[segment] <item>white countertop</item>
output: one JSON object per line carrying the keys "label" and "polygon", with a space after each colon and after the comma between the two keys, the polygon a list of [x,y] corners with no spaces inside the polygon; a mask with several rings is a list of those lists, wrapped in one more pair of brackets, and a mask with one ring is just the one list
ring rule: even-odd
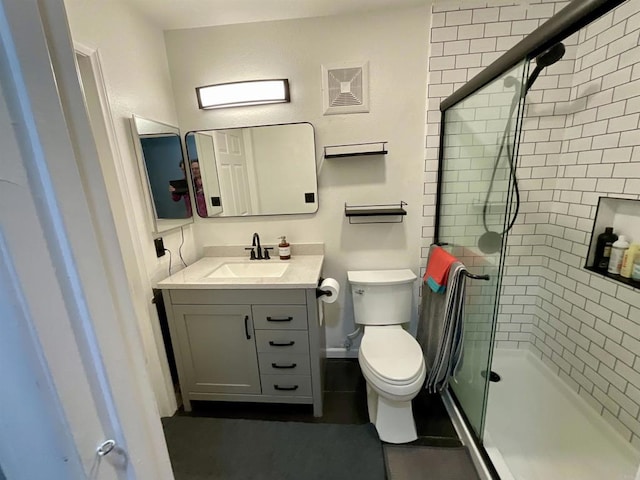
{"label": "white countertop", "polygon": [[297,255],[288,260],[273,259],[267,260],[255,260],[250,262],[263,263],[286,263],[290,265],[281,277],[231,278],[206,278],[212,272],[225,263],[242,263],[250,261],[245,257],[224,257],[218,256],[204,257],[193,264],[159,282],[156,288],[165,289],[238,289],[295,288],[313,288],[317,287],[325,255]]}

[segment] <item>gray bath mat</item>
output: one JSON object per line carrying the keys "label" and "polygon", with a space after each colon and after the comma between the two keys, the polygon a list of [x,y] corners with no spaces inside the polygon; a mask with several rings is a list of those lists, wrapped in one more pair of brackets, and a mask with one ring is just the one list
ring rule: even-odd
{"label": "gray bath mat", "polygon": [[173,417],[162,419],[166,439],[174,474],[176,480],[321,480],[332,479],[367,480],[385,480],[382,446],[372,425],[343,425],[212,418]]}
{"label": "gray bath mat", "polygon": [[420,446],[398,446],[385,444],[384,449],[388,480],[480,480],[474,467],[469,453],[466,447],[445,448]]}

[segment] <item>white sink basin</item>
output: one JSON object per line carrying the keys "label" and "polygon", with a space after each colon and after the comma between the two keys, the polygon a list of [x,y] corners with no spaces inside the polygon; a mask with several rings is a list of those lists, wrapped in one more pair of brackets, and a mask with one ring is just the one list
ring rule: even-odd
{"label": "white sink basin", "polygon": [[253,262],[224,263],[208,275],[207,278],[240,278],[281,277],[285,272],[290,264],[282,263],[259,263],[258,260]]}

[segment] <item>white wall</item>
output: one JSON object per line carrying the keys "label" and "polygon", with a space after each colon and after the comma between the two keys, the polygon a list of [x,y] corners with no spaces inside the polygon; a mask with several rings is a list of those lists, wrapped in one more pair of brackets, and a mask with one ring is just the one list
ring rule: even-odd
{"label": "white wall", "polygon": [[[303,242],[325,242],[326,254],[323,275],[336,278],[344,287],[339,300],[326,309],[328,347],[341,347],[345,334],[354,329],[350,292],[346,282],[346,271],[350,269],[409,268],[418,273],[420,230],[422,222],[422,186],[419,181],[424,157],[425,89],[429,12],[426,7],[394,10],[363,15],[315,18],[184,30],[168,31],[165,36],[180,128],[185,132],[190,130],[307,121],[315,126],[319,179],[319,209],[317,214],[233,219],[196,219],[196,243],[200,251],[204,245],[225,244],[249,244],[253,232],[259,232],[264,243],[275,243],[277,237],[284,234],[292,244]],[[198,86],[240,80],[283,77],[290,79],[292,103],[207,111],[198,110],[194,89]],[[322,116],[321,65],[369,60],[371,107],[369,113]],[[358,204],[399,202],[408,201],[408,213],[403,224],[385,225],[350,225],[343,212],[345,202]],[[388,156],[323,160],[320,154],[324,145],[384,140],[389,142]]]}
{"label": "white wall", "polygon": [[[558,169],[547,233],[548,270],[539,292],[542,304],[533,332],[534,352],[553,363],[559,375],[640,450],[640,290],[581,269],[585,264],[599,197],[614,196],[640,200],[640,45],[640,0],[630,0],[605,16],[580,31],[573,80],[568,98],[566,122],[562,131],[561,153],[557,160],[548,159],[546,166]],[[640,201],[635,208],[635,222],[640,221]],[[633,231],[622,226],[616,233],[628,235]],[[548,89],[543,92],[553,98],[560,90]],[[563,107],[558,97],[555,107],[556,112]]]}
{"label": "white wall", "polygon": [[[129,121],[132,114],[174,125],[178,122],[173,100],[162,31],[121,1],[102,2],[95,0],[66,0],[65,5],[74,42],[99,52],[114,124],[118,151],[121,158],[113,158],[117,168],[109,170],[114,177],[105,179],[117,185],[118,191],[114,194],[121,196],[126,208],[126,216],[114,214],[119,237],[129,235],[130,247],[122,250],[132,296],[134,300],[150,375],[161,415],[173,414],[175,405],[165,352],[161,340],[157,315],[151,300],[154,283],[168,275],[169,257],[156,258],[152,234],[152,221],[148,217],[140,184],[140,177],[133,146]],[[173,254],[172,272],[179,270],[178,247],[181,241],[180,231],[164,235],[164,244]],[[190,226],[185,228],[183,255],[188,264],[196,258],[192,230]]]}

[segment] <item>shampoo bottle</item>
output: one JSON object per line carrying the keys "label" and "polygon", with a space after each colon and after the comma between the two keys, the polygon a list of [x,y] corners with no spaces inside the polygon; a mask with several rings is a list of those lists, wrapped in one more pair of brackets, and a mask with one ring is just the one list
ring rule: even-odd
{"label": "shampoo bottle", "polygon": [[635,260],[637,258],[640,247],[640,243],[632,243],[629,248],[625,251],[620,272],[620,275],[625,278],[631,278],[634,266]]}
{"label": "shampoo bottle", "polygon": [[631,276],[632,279],[640,282],[640,255],[636,257],[636,260],[633,266],[632,277]]}
{"label": "shampoo bottle", "polygon": [[598,236],[596,247],[594,266],[601,270],[606,270],[608,266],[611,253],[611,245],[618,239],[617,235],[613,233],[613,227],[607,227],[603,233]]}
{"label": "shampoo bottle", "polygon": [[282,260],[287,260],[291,258],[290,248],[290,244],[287,241],[285,236],[281,236],[283,237],[280,237],[281,241],[278,246],[279,254],[279,258]]}
{"label": "shampoo bottle", "polygon": [[625,251],[629,248],[629,244],[624,235],[620,235],[618,240],[612,244],[611,251],[611,255],[607,271],[612,274],[620,274],[623,258]]}

